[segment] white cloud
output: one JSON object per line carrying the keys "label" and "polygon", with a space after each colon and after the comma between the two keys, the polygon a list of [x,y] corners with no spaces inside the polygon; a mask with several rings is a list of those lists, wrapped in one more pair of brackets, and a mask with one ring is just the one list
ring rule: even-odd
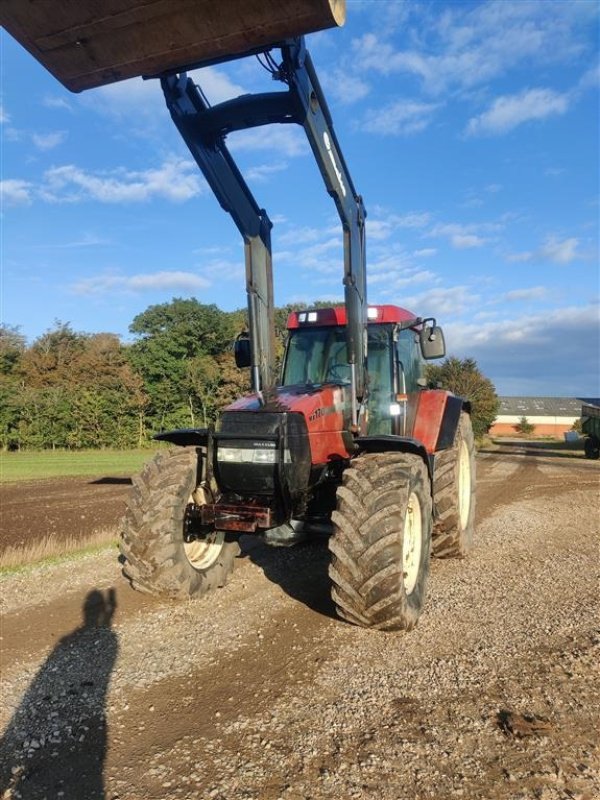
{"label": "white cloud", "polygon": [[225,280],[233,280],[237,281],[241,294],[244,285],[243,280],[245,273],[244,254],[240,251],[239,259],[235,260],[225,259],[215,259],[199,267],[200,272],[209,279],[210,284],[213,278],[218,282]]}
{"label": "white cloud", "polygon": [[347,69],[336,69],[331,72],[325,72],[321,78],[326,94],[336,99],[342,104],[349,105],[365,98],[371,92],[371,87],[369,83],[356,75],[351,74]]}
{"label": "white cloud", "polygon": [[282,233],[276,236],[278,245],[295,245],[312,244],[321,240],[330,238],[339,234],[340,229],[338,224],[334,226],[327,226],[322,228],[304,227],[292,227]]}
{"label": "white cloud", "polygon": [[547,287],[542,286],[533,287],[513,290],[505,293],[502,299],[509,302],[518,301],[539,300],[547,296],[548,292]]}
{"label": "white cloud", "polygon": [[368,284],[369,288],[384,285],[376,291],[376,295],[381,298],[397,297],[399,289],[403,289],[412,285],[426,283],[433,284],[439,282],[439,277],[434,273],[428,270],[420,270],[404,268],[394,271],[393,267],[389,272],[369,273],[368,278]]}
{"label": "white cloud", "polygon": [[594,3],[507,2],[501,0],[477,4],[454,4],[441,11],[429,8],[426,4],[416,4],[412,8],[411,25],[403,24],[406,31],[402,41],[417,43],[411,48],[397,49],[383,36],[368,33],[353,42],[354,65],[359,74],[372,70],[384,75],[403,73],[415,76],[431,94],[447,94],[450,89],[467,90],[499,77],[524,64],[528,66],[568,62],[591,47],[588,37],[582,34],[598,16]]}
{"label": "white cloud", "polygon": [[600,87],[600,64],[596,64],[585,72],[582,76],[578,84],[578,89],[583,90],[594,88],[596,89]]}
{"label": "white cloud", "polygon": [[438,252],[436,248],[423,248],[425,249],[415,250],[412,255],[416,258],[427,258],[435,256]]}
{"label": "white cloud", "polygon": [[556,92],[550,89],[537,88],[525,90],[517,94],[503,96],[496,98],[489,109],[478,116],[469,120],[466,129],[466,133],[471,136],[482,135],[496,135],[505,133],[526,122],[563,114],[568,110],[571,99],[569,94]]}
{"label": "white cloud", "polygon": [[483,246],[487,240],[474,234],[453,234],[450,238],[452,246],[458,249],[468,249]]}
{"label": "white cloud", "polygon": [[79,237],[80,238],[60,243],[51,243],[38,244],[31,246],[37,249],[41,249],[45,250],[52,249],[67,249],[85,247],[103,246],[112,243],[109,239],[104,238],[92,233],[85,233]]}
{"label": "white cloud", "polygon": [[558,264],[567,264],[581,257],[577,251],[579,240],[573,237],[567,239],[561,240],[555,237],[549,237],[541,249],[540,256]]}
{"label": "white cloud", "polygon": [[452,287],[438,287],[432,288],[420,294],[403,298],[403,303],[407,305],[416,313],[422,316],[434,316],[442,318],[456,317],[480,303],[480,296],[473,293],[471,287],[463,285]]}
{"label": "white cloud", "polygon": [[248,91],[240,85],[231,80],[223,71],[214,67],[206,67],[206,68],[195,70],[188,73],[188,75],[196,84],[200,86],[210,103],[214,105],[236,97],[246,93]]}
{"label": "white cloud", "polygon": [[501,227],[498,223],[465,224],[456,223],[441,223],[434,226],[428,235],[434,237],[446,237],[454,248],[459,249],[469,249],[483,246],[490,241],[489,237],[484,237],[479,234],[482,233],[497,232]]}
{"label": "white cloud", "polygon": [[[159,80],[144,80],[140,78],[133,78],[128,80],[100,87],[81,97],[82,103],[101,113],[111,116],[131,119],[133,115],[142,115],[146,121],[151,118],[154,122],[170,121]],[[188,77],[201,87],[211,104],[216,104],[245,93],[244,89],[229,79],[225,73],[212,66],[188,73]]]}
{"label": "white cloud", "polygon": [[409,135],[417,133],[428,127],[432,120],[435,111],[439,108],[439,104],[426,103],[412,100],[398,100],[379,109],[371,109],[365,115],[360,126],[363,131],[384,135]]}
{"label": "white cloud", "polygon": [[120,203],[141,202],[156,198],[162,198],[174,202],[183,202],[201,193],[204,185],[194,163],[175,158],[163,163],[160,167],[143,171],[131,171],[120,169],[107,173],[91,173],[72,165],[52,168],[45,173],[43,185],[40,190],[40,197],[49,202],[78,202],[84,200],[95,200],[106,203]]}
{"label": "white cloud", "polygon": [[600,309],[596,303],[584,306],[565,307],[533,314],[529,313],[495,322],[472,324],[452,323],[445,326],[449,352],[458,356],[475,358],[483,372],[493,380],[500,394],[521,394],[571,396],[600,396],[600,389],[597,366],[600,361],[600,333],[599,329]]}
{"label": "white cloud", "polygon": [[380,210],[375,209],[375,217],[368,217],[366,221],[366,227],[367,235],[370,240],[382,240],[390,237],[395,230],[400,229],[416,229],[425,227],[428,223],[430,219],[430,215],[424,211],[423,213],[411,212],[403,215],[391,214],[389,213],[385,214]]}
{"label": "white cloud", "polygon": [[339,225],[331,225],[320,229],[306,228],[293,228],[275,239],[276,247],[287,245],[290,249],[275,250],[273,257],[274,264],[292,264],[295,269],[300,269],[308,273],[312,282],[316,282],[316,274],[339,277],[340,282],[343,275],[343,258],[342,231]]}
{"label": "white cloud", "polygon": [[544,170],[544,175],[554,178],[562,176],[566,173],[566,169],[559,167],[549,167]]}
{"label": "white cloud", "polygon": [[5,124],[9,122],[10,121],[10,117],[8,113],[6,111],[3,105],[4,104],[0,104],[0,124]]}
{"label": "white cloud", "polygon": [[42,103],[45,107],[55,109],[61,109],[71,111],[73,110],[72,105],[63,97],[51,95],[47,95],[43,98]]}
{"label": "white cloud", "polygon": [[309,146],[304,133],[298,126],[290,125],[274,125],[239,131],[232,134],[227,138],[227,143],[232,152],[244,152],[267,151],[276,158],[301,156],[309,153]]}
{"label": "white cloud", "polygon": [[43,151],[47,151],[52,149],[64,142],[67,136],[66,131],[57,131],[44,134],[38,134],[36,133],[32,134],[31,138],[36,148]]}
{"label": "white cloud", "polygon": [[266,182],[272,175],[287,169],[287,163],[275,163],[273,164],[265,164],[247,168],[243,173],[246,180],[257,182]]}
{"label": "white cloud", "polygon": [[3,205],[13,206],[22,205],[29,205],[32,201],[32,184],[26,181],[17,179],[0,180],[0,195]]}
{"label": "white cloud", "polygon": [[207,279],[194,273],[182,271],[160,271],[155,273],[141,273],[129,276],[106,274],[85,279],[72,285],[71,289],[74,293],[83,295],[100,294],[108,292],[130,292],[135,293],[151,291],[176,291],[193,292],[207,287],[211,284]]}
{"label": "white cloud", "polygon": [[584,257],[578,252],[579,240],[575,237],[561,239],[555,236],[549,236],[544,243],[539,249],[531,251],[525,251],[511,254],[507,257],[508,261],[518,263],[529,262],[550,261],[557,264],[567,264]]}

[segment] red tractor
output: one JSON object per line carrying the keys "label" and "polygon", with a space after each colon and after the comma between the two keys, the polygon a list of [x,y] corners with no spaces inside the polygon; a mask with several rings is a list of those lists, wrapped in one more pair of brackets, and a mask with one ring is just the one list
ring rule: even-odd
{"label": "red tractor", "polygon": [[173,597],[199,595],[224,584],[233,567],[240,533],[260,535],[270,544],[287,546],[330,527],[332,593],[339,615],[356,624],[384,630],[409,629],[415,625],[424,601],[431,552],[442,557],[463,556],[472,544],[475,506],[475,469],[473,437],[467,403],[447,392],[425,387],[422,375],[423,359],[444,355],[442,331],[402,308],[387,305],[368,307],[368,401],[359,414],[359,430],[352,423],[352,379],[347,347],[347,322],[344,308],[325,308],[291,313],[281,379],[275,387],[240,399],[223,411],[218,430],[181,430],[156,437],[184,447],[159,454],[136,479],[125,521],[121,546],[125,573],[139,589]]}
{"label": "red tractor", "polygon": [[[175,0],[168,4],[134,0],[115,0],[99,15],[94,1],[53,5],[9,1],[0,10],[0,22],[68,88],[78,91],[136,75],[159,77],[170,115],[220,204],[232,217],[245,242],[249,332],[235,343],[236,363],[251,370],[253,393],[224,410],[216,430],[198,429],[163,432],[155,438],[180,446],[158,454],[135,481],[120,541],[124,572],[136,588],[171,597],[200,595],[223,584],[232,569],[241,532],[262,536],[270,544],[287,545],[329,527],[332,591],[339,615],[358,625],[385,630],[410,629],[415,625],[424,603],[430,555],[463,556],[472,544],[475,503],[474,444],[467,401],[425,384],[423,361],[445,355],[443,333],[432,318],[422,318],[396,306],[368,306],[366,288],[365,209],[349,174],[303,34],[344,22],[344,0],[264,0],[249,7],[245,0]],[[288,322],[289,334],[281,376],[276,371],[270,221],[254,198],[227,147],[226,138],[236,131],[269,124],[300,124],[304,129],[327,190],[334,200],[343,227],[345,307],[294,312]],[[243,96],[212,107],[185,70],[254,55],[284,90]]]}

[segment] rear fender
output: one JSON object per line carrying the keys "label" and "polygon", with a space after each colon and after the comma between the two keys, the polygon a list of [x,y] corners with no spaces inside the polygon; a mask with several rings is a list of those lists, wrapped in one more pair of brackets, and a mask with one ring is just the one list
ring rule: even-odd
{"label": "rear fender", "polygon": [[463,410],[470,414],[470,403],[444,390],[424,390],[418,396],[417,406],[412,434],[414,439],[422,443],[426,450],[430,454],[452,447],[460,420],[460,415]]}

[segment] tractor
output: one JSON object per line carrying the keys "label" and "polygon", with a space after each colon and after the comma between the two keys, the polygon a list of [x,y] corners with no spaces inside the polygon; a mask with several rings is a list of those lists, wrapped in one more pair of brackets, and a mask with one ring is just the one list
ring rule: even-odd
{"label": "tractor", "polygon": [[[424,604],[431,555],[462,558],[472,545],[475,508],[475,455],[469,401],[428,385],[423,376],[425,361],[445,356],[444,336],[435,319],[415,314],[397,305],[368,305],[365,232],[366,209],[349,173],[304,35],[344,22],[345,0],[268,0],[250,5],[239,0],[174,0],[169,4],[136,0],[113,0],[100,17],[92,0],[60,4],[60,9],[12,0],[3,4],[1,23],[68,88],[78,91],[136,75],[159,79],[170,115],[222,208],[230,214],[244,240],[249,329],[234,342],[236,365],[250,370],[252,393],[223,410],[216,428],[163,431],[154,438],[175,446],[159,452],[134,481],[120,543],[124,575],[140,590],[172,598],[199,596],[223,585],[233,569],[241,535],[261,536],[269,545],[284,546],[328,532],[332,594],[339,615],[353,624],[384,631],[409,630],[415,626]],[[270,218],[256,201],[226,145],[226,138],[235,131],[271,124],[302,125],[327,190],[333,199],[342,225],[344,306],[294,311],[287,320],[288,336],[281,371],[276,366]],[[186,71],[249,56],[256,56],[283,90],[246,95],[213,106]]]}

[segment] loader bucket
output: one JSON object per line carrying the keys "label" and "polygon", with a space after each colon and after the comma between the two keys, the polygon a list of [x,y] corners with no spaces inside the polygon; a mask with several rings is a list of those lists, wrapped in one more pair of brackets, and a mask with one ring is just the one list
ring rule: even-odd
{"label": "loader bucket", "polygon": [[58,79],[69,90],[76,92],[140,75],[150,75],[215,62],[256,50],[289,38],[343,24],[345,17],[345,0],[101,0],[0,0],[0,24]]}

